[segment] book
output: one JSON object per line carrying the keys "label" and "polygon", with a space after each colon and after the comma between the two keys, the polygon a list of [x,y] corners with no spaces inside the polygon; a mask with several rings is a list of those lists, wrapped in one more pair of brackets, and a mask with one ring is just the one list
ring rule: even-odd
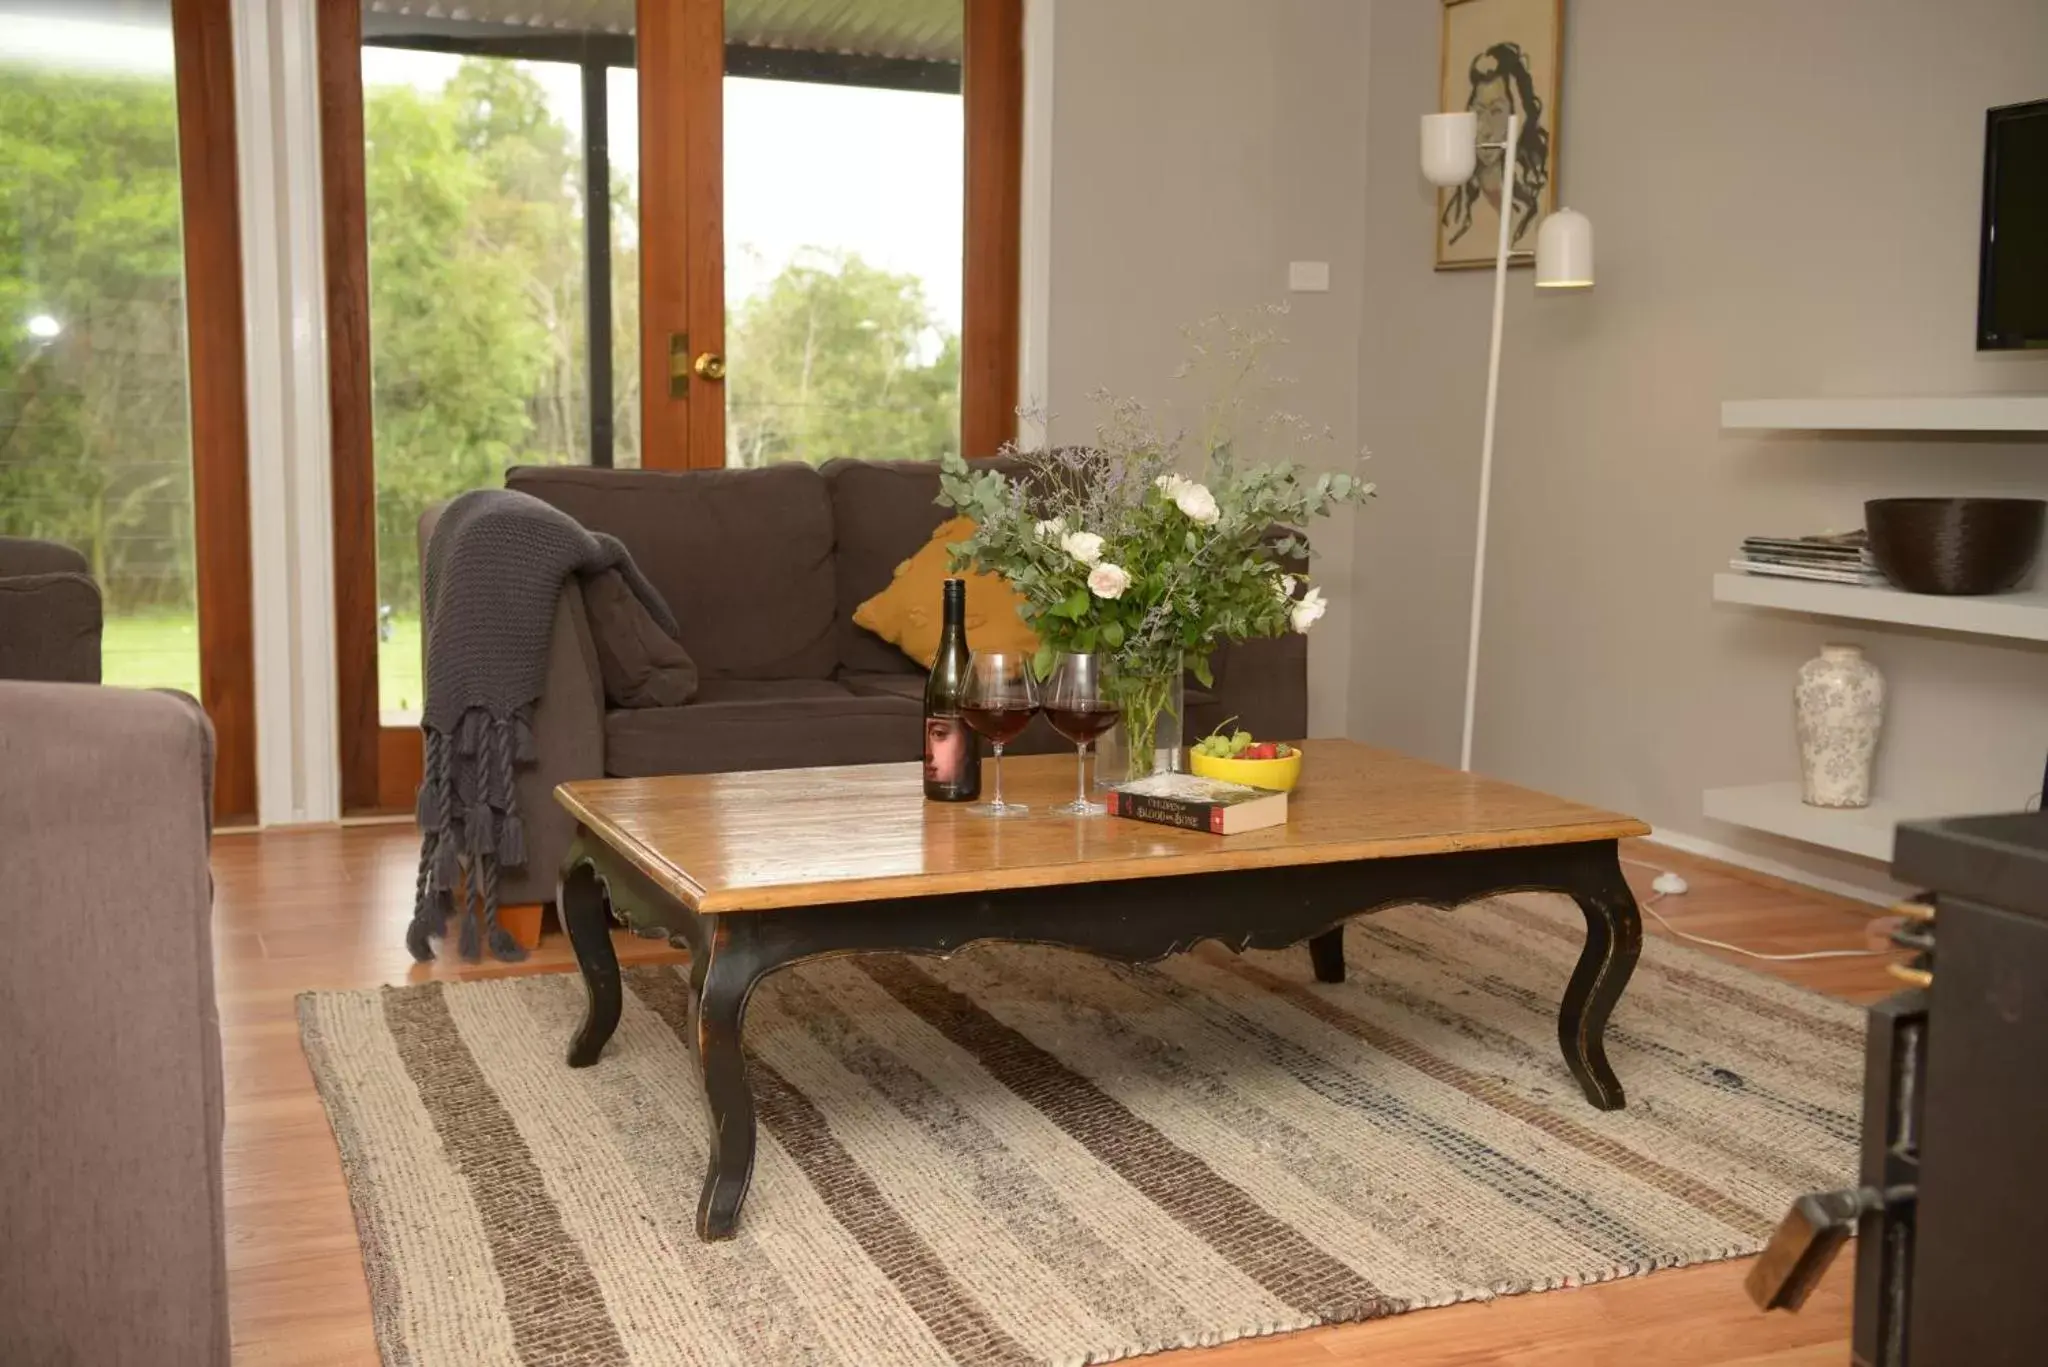
{"label": "book", "polygon": [[1180,773],[1164,773],[1121,785],[1107,793],[1106,802],[1109,815],[1220,835],[1231,835],[1283,824],[1287,818],[1287,794]]}
{"label": "book", "polygon": [[1877,570],[1859,568],[1852,564],[1844,567],[1833,567],[1761,561],[1751,558],[1735,558],[1730,561],[1731,568],[1755,575],[1779,577],[1867,586],[1883,586],[1886,581]]}

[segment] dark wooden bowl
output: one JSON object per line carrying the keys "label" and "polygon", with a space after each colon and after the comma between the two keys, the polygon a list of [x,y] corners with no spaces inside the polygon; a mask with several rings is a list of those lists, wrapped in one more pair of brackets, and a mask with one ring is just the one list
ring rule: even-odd
{"label": "dark wooden bowl", "polygon": [[2033,499],[1977,498],[1891,498],[1865,502],[1866,529],[1875,565],[1893,585],[1910,592],[1956,596],[1994,594],[2013,588],[2028,576],[2039,550],[2048,503]]}

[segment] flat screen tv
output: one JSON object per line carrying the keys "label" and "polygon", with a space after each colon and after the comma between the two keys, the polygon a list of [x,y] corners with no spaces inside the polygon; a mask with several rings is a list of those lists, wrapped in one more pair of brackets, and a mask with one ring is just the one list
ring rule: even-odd
{"label": "flat screen tv", "polygon": [[2048,99],[1989,110],[1987,119],[1977,344],[1979,350],[2048,348]]}

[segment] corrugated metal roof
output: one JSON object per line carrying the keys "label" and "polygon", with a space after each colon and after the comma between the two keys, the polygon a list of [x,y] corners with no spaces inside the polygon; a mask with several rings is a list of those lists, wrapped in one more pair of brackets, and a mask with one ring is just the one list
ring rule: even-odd
{"label": "corrugated metal roof", "polygon": [[[727,43],[792,50],[958,63],[962,56],[965,0],[726,0]],[[634,30],[635,0],[369,0],[367,9],[379,15],[498,29],[629,34]]]}

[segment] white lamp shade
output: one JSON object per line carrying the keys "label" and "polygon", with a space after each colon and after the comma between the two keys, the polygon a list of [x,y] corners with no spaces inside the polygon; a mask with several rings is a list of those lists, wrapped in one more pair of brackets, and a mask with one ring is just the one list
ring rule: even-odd
{"label": "white lamp shade", "polygon": [[1568,208],[1559,208],[1546,217],[1539,230],[1536,248],[1535,285],[1540,288],[1588,288],[1594,284],[1593,234],[1590,220],[1583,214]]}
{"label": "white lamp shade", "polygon": [[1420,162],[1425,177],[1438,188],[1462,184],[1470,178],[1476,168],[1477,140],[1477,119],[1475,113],[1467,111],[1424,115],[1421,120],[1420,139]]}

